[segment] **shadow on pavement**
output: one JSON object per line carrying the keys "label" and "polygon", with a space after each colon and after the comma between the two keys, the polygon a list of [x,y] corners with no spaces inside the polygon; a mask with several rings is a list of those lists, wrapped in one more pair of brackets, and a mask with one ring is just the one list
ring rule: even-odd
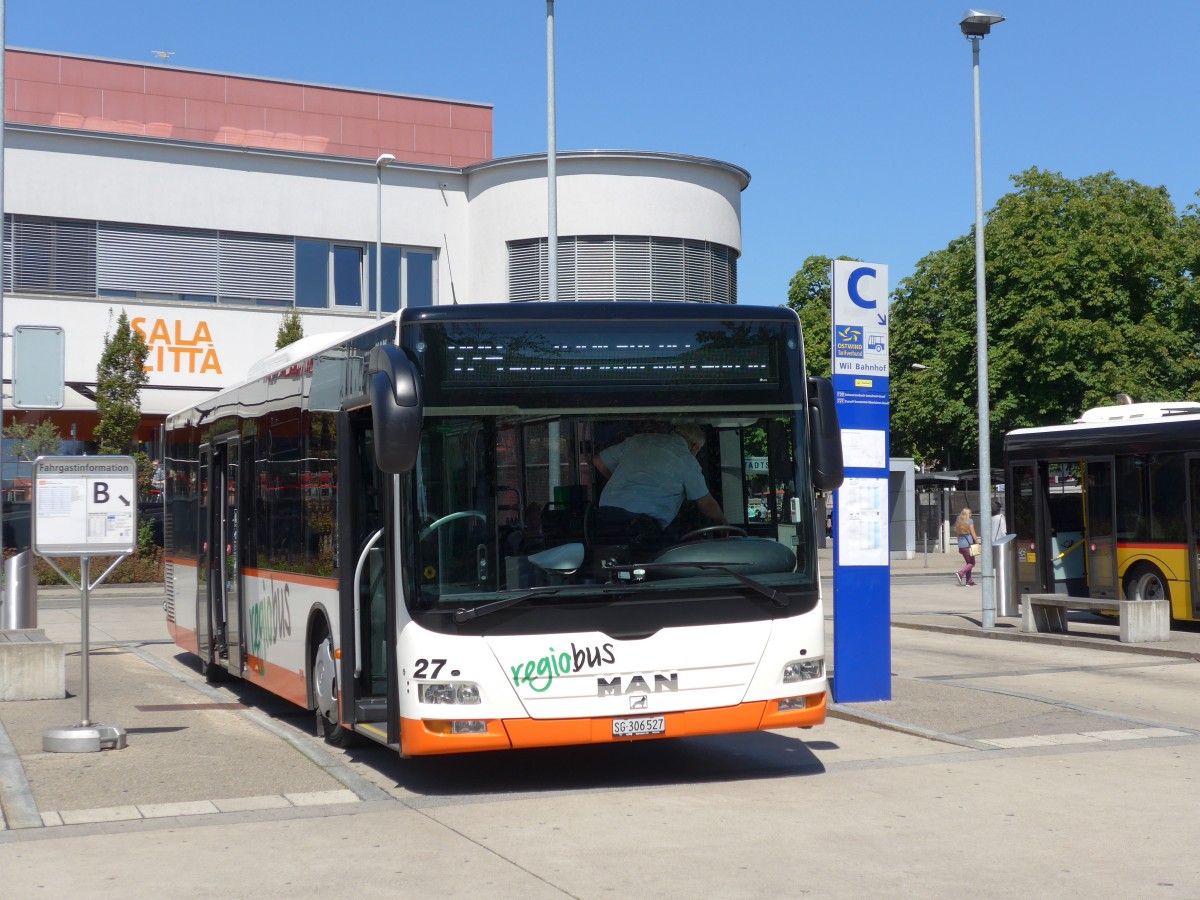
{"label": "shadow on pavement", "polygon": [[515,792],[528,793],[694,784],[824,774],[825,768],[804,742],[782,734],[758,732],[746,734],[691,737],[589,746],[551,748],[403,759],[383,747],[363,746],[346,751],[353,761],[369,766],[401,788],[425,796],[497,795]]}
{"label": "shadow on pavement", "polygon": [[[363,738],[362,743],[343,751],[348,761],[371,768],[397,788],[428,796],[495,795],[501,794],[671,785],[822,774],[825,768],[805,743],[793,734],[758,732],[743,734],[689,737],[586,746],[531,749],[403,759],[394,751]],[[314,714],[246,681],[232,680],[218,684],[239,702],[316,740]],[[179,652],[173,661],[198,674],[201,665],[193,653]],[[828,747],[828,742],[816,742],[813,746]]]}

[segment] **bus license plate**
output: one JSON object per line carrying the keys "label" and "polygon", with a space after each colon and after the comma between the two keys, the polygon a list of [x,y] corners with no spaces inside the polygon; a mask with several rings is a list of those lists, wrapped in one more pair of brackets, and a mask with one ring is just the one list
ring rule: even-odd
{"label": "bus license plate", "polygon": [[665,733],[665,719],[662,715],[653,717],[647,717],[616,719],[612,720],[612,737],[632,737],[661,734]]}

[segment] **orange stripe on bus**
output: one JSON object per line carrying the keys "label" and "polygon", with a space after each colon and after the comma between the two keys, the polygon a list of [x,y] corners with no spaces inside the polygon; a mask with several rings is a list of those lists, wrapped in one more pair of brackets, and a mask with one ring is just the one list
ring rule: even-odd
{"label": "orange stripe on bus", "polygon": [[198,560],[187,558],[183,558],[171,556],[167,556],[163,558],[165,562],[175,565],[195,568],[198,567]]}
{"label": "orange stripe on bus", "polygon": [[174,621],[168,620],[167,623],[169,633],[174,643],[181,648],[198,656],[199,654],[199,645],[196,630],[185,628],[177,625]]}
{"label": "orange stripe on bus", "polygon": [[325,588],[337,588],[338,580],[332,577],[325,577],[313,576],[295,573],[282,572],[275,570],[252,568],[246,568],[242,570],[243,576],[248,577],[269,579],[282,582]]}
{"label": "orange stripe on bus", "polygon": [[779,711],[778,701],[758,701],[725,708],[668,713],[664,715],[666,729],[664,734],[636,738],[612,737],[612,717],[546,720],[524,719],[486,720],[487,732],[478,734],[443,734],[431,729],[427,722],[438,721],[401,718],[401,747],[404,755],[409,756],[621,742],[662,738],[746,732],[759,730],[814,726],[824,723],[826,716],[826,694],[810,696],[805,709]]}
{"label": "orange stripe on bus", "polygon": [[244,669],[242,677],[303,708],[307,708],[308,702],[307,684],[303,672],[296,672],[247,653],[244,659]]}

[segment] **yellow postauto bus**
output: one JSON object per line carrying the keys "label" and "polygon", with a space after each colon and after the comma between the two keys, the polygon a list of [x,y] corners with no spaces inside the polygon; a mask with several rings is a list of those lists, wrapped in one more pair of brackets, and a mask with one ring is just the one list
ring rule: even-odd
{"label": "yellow postauto bus", "polygon": [[1020,594],[1047,593],[1131,600],[1168,599],[1173,620],[1200,620],[1200,558],[1197,545],[1200,526],[1200,402],[1126,404],[1089,410],[1073,423],[1060,426],[1019,429],[1005,435],[1008,520],[1017,542],[1017,581]]}

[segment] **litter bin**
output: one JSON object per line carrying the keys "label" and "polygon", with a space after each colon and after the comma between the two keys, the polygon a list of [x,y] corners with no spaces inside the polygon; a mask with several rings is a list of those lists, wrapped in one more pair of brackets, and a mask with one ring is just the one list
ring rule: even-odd
{"label": "litter bin", "polygon": [[33,629],[37,627],[37,589],[33,555],[30,550],[24,550],[5,560],[4,571],[5,580],[3,609],[0,613],[0,630],[12,630]]}
{"label": "litter bin", "polygon": [[996,615],[1003,617],[1014,617],[1019,615],[1018,606],[1016,552],[1015,535],[1009,534],[992,542],[996,592]]}

